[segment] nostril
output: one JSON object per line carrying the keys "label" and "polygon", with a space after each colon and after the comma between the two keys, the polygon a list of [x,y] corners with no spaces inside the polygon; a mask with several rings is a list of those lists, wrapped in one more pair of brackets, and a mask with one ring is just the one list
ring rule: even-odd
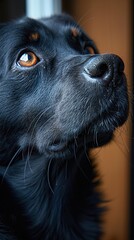
{"label": "nostril", "polygon": [[92,78],[97,77],[97,78],[105,76],[103,75],[107,73],[105,72],[108,72],[108,67],[106,63],[102,62],[99,63],[95,64],[95,63],[88,66],[88,68],[86,69],[88,73]]}
{"label": "nostril", "polygon": [[99,56],[97,56],[89,60],[85,67],[84,68],[85,73],[90,77],[90,79],[105,81],[106,83],[106,81],[110,81],[112,77],[113,73],[113,71],[111,67],[112,66],[108,64],[103,57]]}

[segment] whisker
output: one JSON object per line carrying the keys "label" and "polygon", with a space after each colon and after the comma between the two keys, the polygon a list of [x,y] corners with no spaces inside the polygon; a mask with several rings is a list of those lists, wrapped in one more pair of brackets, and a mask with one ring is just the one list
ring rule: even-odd
{"label": "whisker", "polygon": [[88,177],[80,165],[80,162],[79,164],[77,156],[75,146],[74,144],[74,157],[76,158],[74,158],[76,165],[79,169],[87,181],[88,180],[90,179]]}
{"label": "whisker", "polygon": [[33,145],[31,149],[30,150],[30,152],[28,148],[28,153],[25,161],[24,172],[24,182],[26,178],[26,170],[28,166],[32,174],[33,172],[33,171],[30,164],[30,161],[29,161],[32,154],[32,153],[34,146]]}
{"label": "whisker", "polygon": [[51,164],[53,159],[52,158],[49,162],[47,170],[47,177],[48,185],[52,193],[54,194],[54,191],[51,185],[50,176],[50,170]]}
{"label": "whisker", "polygon": [[20,148],[19,148],[14,155],[7,166],[5,171],[3,175],[3,177],[1,183],[3,183],[5,177],[8,171],[16,156],[20,153],[22,149]]}
{"label": "whisker", "polygon": [[[29,132],[32,127],[33,123],[35,125],[33,127],[37,125],[37,124],[41,118],[41,117],[47,113],[47,111],[51,110],[56,104],[53,104],[53,105],[49,107],[42,112],[39,112],[34,118],[30,124],[29,128],[28,128],[27,132]],[[35,123],[35,121],[36,121],[36,122]]]}

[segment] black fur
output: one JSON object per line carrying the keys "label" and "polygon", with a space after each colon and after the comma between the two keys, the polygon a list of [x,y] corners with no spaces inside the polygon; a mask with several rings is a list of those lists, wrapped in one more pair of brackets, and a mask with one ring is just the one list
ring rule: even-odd
{"label": "black fur", "polygon": [[[98,183],[98,178],[92,162],[88,158],[88,149],[105,144],[111,140],[115,129],[123,124],[127,118],[128,108],[128,102],[126,82],[123,70],[123,61],[115,55],[100,55],[94,43],[69,16],[61,15],[46,19],[36,20],[25,18],[18,21],[0,25],[0,240],[95,240],[99,239],[101,231],[100,223],[102,198],[96,187]],[[27,61],[28,52],[35,53],[38,62],[29,67],[21,66],[20,59]],[[90,54],[90,49],[95,53]]]}

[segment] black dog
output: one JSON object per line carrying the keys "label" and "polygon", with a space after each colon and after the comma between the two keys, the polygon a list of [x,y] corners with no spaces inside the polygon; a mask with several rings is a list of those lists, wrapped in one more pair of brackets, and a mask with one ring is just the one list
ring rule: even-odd
{"label": "black dog", "polygon": [[106,144],[112,139],[114,130],[125,122],[128,112],[128,102],[126,82],[123,71],[124,67],[122,60],[118,56],[111,54],[99,54],[94,43],[69,16],[62,15],[36,21],[26,18],[0,26],[0,240],[88,240],[99,239],[101,231],[100,225],[101,207],[102,200],[101,195],[96,189],[98,182],[98,177],[93,165],[88,158],[88,149]]}

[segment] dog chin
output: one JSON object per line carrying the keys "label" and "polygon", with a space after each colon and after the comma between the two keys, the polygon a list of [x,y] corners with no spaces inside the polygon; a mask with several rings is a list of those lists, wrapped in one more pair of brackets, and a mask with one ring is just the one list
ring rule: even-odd
{"label": "dog chin", "polygon": [[95,138],[95,135],[93,138],[89,138],[92,136],[87,135],[86,137],[82,134],[75,139],[73,138],[67,141],[61,140],[57,140],[45,146],[42,143],[42,146],[40,146],[39,151],[41,154],[46,154],[48,157],[53,158],[59,159],[63,158],[63,159],[75,157],[75,153],[76,155],[78,151],[83,151],[83,149],[88,152],[88,150],[92,148],[96,148],[107,144],[113,139],[113,132],[109,132],[105,133],[104,132],[98,134],[97,138]]}
{"label": "dog chin", "polygon": [[91,148],[95,148],[100,147],[109,143],[110,143],[113,138],[113,132],[105,132],[107,133],[102,132],[104,133],[99,133],[97,137],[96,136],[96,140],[94,136],[94,140],[89,142],[90,149]]}

